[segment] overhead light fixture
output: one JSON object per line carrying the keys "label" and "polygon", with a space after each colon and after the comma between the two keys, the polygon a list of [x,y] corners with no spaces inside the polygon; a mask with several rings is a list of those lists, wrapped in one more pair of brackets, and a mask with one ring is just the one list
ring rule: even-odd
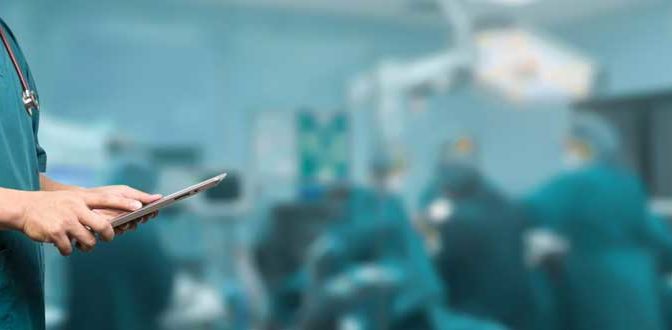
{"label": "overhead light fixture", "polygon": [[476,80],[482,85],[505,95],[508,99],[521,102],[526,101],[571,100],[583,99],[591,93],[597,72],[597,68],[591,59],[551,39],[521,28],[513,27],[480,31],[476,36],[476,45],[478,56],[475,70]]}

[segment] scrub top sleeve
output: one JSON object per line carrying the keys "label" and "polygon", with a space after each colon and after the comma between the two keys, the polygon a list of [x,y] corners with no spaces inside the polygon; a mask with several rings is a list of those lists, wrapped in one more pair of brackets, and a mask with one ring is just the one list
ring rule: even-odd
{"label": "scrub top sleeve", "polygon": [[[38,162],[38,169],[40,173],[45,173],[47,164],[47,156],[46,152],[39,143],[38,135],[40,118],[40,110],[33,112],[33,131],[35,143],[37,160]],[[37,91],[36,85],[34,79],[30,70],[26,70],[28,83],[33,88]],[[24,60],[23,67],[27,68],[28,67]]]}
{"label": "scrub top sleeve", "polygon": [[47,155],[45,150],[40,146],[38,138],[39,118],[39,114],[36,114],[33,124],[33,129],[35,138],[36,152],[37,159],[38,163],[38,169],[40,173],[45,173],[47,164]]}
{"label": "scrub top sleeve", "polygon": [[642,236],[643,243],[655,251],[660,260],[659,260],[666,272],[672,271],[672,235],[671,228],[667,225],[667,221],[664,217],[653,214],[648,214],[642,226]]}
{"label": "scrub top sleeve", "polygon": [[563,226],[563,220],[567,217],[572,205],[571,200],[574,196],[571,181],[568,176],[562,176],[554,179],[549,183],[543,186],[524,200],[523,205],[524,211],[527,216],[528,225],[535,227],[544,227],[549,229],[558,230]]}

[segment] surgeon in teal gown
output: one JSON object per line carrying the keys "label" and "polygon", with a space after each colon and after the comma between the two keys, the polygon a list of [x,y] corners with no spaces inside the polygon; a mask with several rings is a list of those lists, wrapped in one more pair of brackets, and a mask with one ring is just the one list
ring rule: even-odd
{"label": "surgeon in teal gown", "polygon": [[[39,173],[46,171],[46,155],[36,139],[39,123],[39,111],[34,111],[33,116],[28,116],[21,100],[21,86],[4,46],[0,42],[0,187],[12,189],[33,191],[40,190]],[[44,329],[43,254],[41,244],[35,243],[20,232],[2,230],[0,234],[0,329]],[[23,70],[31,86],[35,86],[27,65],[8,27],[0,19],[0,26],[5,32]]]}
{"label": "surgeon in teal gown", "polygon": [[427,214],[426,217],[435,217],[429,225],[438,232],[437,250],[434,251],[433,262],[444,283],[451,286],[446,295],[452,309],[475,316],[498,321],[514,329],[524,330],[539,329],[538,311],[533,290],[533,284],[531,275],[523,260],[523,218],[516,210],[513,203],[509,201],[485,180],[476,169],[460,164],[443,164],[437,174],[438,192],[430,188],[425,203],[429,213],[436,210],[440,203],[450,203],[450,210],[446,210],[445,214]]}
{"label": "surgeon in teal gown", "polygon": [[646,194],[638,178],[622,164],[618,136],[609,125],[596,116],[583,114],[574,118],[567,146],[568,152],[567,163],[572,169],[552,180],[528,199],[527,206],[533,221],[567,239],[570,248],[561,261],[555,281],[559,318],[564,323],[558,328],[570,330],[593,330],[597,329],[624,330],[659,330],[664,328],[659,291],[659,277],[656,257],[660,251],[672,251],[672,246],[666,236],[657,231],[648,210]]}

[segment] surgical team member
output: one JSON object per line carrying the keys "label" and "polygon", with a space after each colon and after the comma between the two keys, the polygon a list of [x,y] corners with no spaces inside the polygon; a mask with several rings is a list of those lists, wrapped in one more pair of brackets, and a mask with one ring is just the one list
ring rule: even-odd
{"label": "surgical team member", "polygon": [[[400,197],[397,195],[403,173],[403,162],[388,152],[380,151],[371,163],[372,187],[352,187],[343,200],[343,217],[324,233],[313,249],[319,257],[309,262],[309,266],[317,276],[317,287],[309,291],[315,298],[308,304],[314,319],[309,329],[330,329],[325,325],[314,322],[334,317],[346,309],[351,315],[341,316],[354,321],[359,329],[431,329],[433,308],[442,306],[442,287],[423,248],[420,238],[413,230]],[[321,313],[317,313],[318,306],[324,306]]]}
{"label": "surgical team member", "polygon": [[574,169],[551,181],[527,201],[531,216],[543,225],[566,239],[569,246],[555,277],[560,310],[560,319],[565,323],[558,327],[569,330],[618,329],[659,330],[664,328],[659,293],[656,253],[671,251],[669,240],[665,239],[654,226],[647,205],[647,197],[641,183],[621,162],[619,138],[606,122],[595,116],[584,114],[576,117],[573,123],[568,144],[568,163]]}
{"label": "surgical team member", "polygon": [[446,292],[447,300],[453,309],[473,316],[497,321],[513,329],[522,330],[537,329],[535,304],[529,273],[524,264],[522,254],[523,219],[517,213],[513,204],[508,198],[482,176],[475,163],[476,144],[470,136],[462,136],[445,145],[436,174],[420,204],[426,205],[422,221],[428,227],[438,232],[434,242],[434,265],[445,285],[451,288]]}
{"label": "surgical team member", "polygon": [[46,169],[46,152],[40,147],[37,137],[40,115],[34,94],[34,83],[26,62],[13,35],[5,23],[0,19],[0,112],[0,329],[45,329],[42,242],[54,244],[64,256],[71,254],[73,249],[71,241],[75,238],[82,250],[89,251],[96,245],[96,238],[86,227],[90,228],[104,240],[108,241],[114,238],[115,232],[108,220],[121,213],[134,210],[161,197],[157,195],[150,195],[125,186],[116,186],[87,189],[62,184],[52,180],[43,174]]}

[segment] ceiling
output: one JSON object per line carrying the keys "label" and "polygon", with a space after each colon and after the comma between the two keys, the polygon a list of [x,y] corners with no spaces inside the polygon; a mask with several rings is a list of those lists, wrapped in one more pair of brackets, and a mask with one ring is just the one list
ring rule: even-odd
{"label": "ceiling", "polygon": [[[197,0],[211,4],[236,5],[254,7],[287,9],[330,13],[335,14],[396,19],[421,23],[442,23],[442,18],[435,0]],[[477,17],[486,16],[504,17],[531,24],[563,24],[578,19],[606,14],[618,11],[664,3],[666,0],[536,0],[526,5],[512,6],[498,5],[487,2],[492,0],[463,0],[467,5],[469,12]]]}

